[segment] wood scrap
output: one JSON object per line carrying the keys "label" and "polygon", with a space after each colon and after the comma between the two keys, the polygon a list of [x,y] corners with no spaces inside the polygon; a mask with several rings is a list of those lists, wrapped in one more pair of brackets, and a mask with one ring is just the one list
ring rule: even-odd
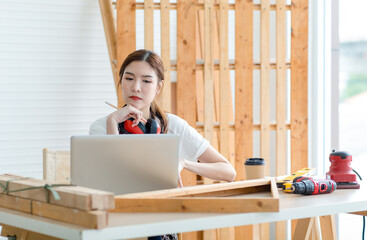
{"label": "wood scrap", "polygon": [[[120,195],[115,197],[115,209],[108,212],[206,212],[229,213],[256,212],[272,212],[279,211],[279,197],[276,186],[275,179],[259,179],[257,180],[244,181],[229,183],[224,183],[208,185],[194,186],[190,187],[131,194]],[[257,196],[245,196],[250,193],[262,193],[260,192],[270,193],[269,197]]]}
{"label": "wood scrap", "polygon": [[88,211],[93,210],[99,210],[114,209],[114,195],[113,193],[77,186],[56,186],[52,188],[60,195],[60,200],[55,199],[53,195],[45,189],[41,188],[34,189],[15,192],[13,191],[35,187],[41,187],[47,184],[51,185],[54,183],[32,178],[26,178],[19,176],[6,174],[4,175],[0,175],[0,183],[5,186],[6,184],[10,195],[43,202],[48,202],[52,204]]}
{"label": "wood scrap", "polygon": [[14,175],[6,175],[0,175],[0,207],[23,212],[38,216],[84,227],[99,229],[107,226],[108,214],[106,210],[114,208],[114,196],[112,193],[76,186],[56,186],[52,189],[56,191],[60,198],[59,200],[51,194],[43,187],[47,184],[52,187],[52,183],[46,181]]}
{"label": "wood scrap", "polygon": [[61,240],[60,238],[50,237],[52,236],[45,235],[30,231],[18,228],[12,226],[4,225],[2,223],[2,227],[1,236],[6,236],[4,237],[10,236],[14,236],[14,234],[17,238],[17,240]]}
{"label": "wood scrap", "polygon": [[272,212],[279,211],[279,199],[261,198],[187,198],[183,198],[155,198],[133,199],[124,199],[122,204],[117,204],[117,208],[109,211],[112,212],[205,212],[228,213],[262,212]]}
{"label": "wood scrap", "polygon": [[31,200],[18,197],[11,196],[3,194],[3,195],[0,196],[0,207],[6,208],[23,212],[30,213],[31,213]]}
{"label": "wood scrap", "polygon": [[89,228],[99,229],[107,226],[107,221],[108,219],[106,211],[98,211],[100,210],[92,211],[81,211],[81,210],[64,207],[37,201],[32,201],[32,214],[43,217],[53,219],[59,221]]}

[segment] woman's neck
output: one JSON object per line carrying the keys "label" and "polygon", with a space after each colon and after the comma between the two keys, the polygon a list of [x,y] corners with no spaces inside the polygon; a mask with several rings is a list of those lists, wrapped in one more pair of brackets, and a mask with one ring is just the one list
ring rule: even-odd
{"label": "woman's neck", "polygon": [[148,109],[143,111],[143,118],[147,120],[150,118],[150,108],[148,108]]}

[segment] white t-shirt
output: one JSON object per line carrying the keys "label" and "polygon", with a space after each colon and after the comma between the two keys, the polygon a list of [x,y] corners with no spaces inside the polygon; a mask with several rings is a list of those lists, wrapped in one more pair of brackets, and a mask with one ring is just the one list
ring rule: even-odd
{"label": "white t-shirt", "polygon": [[[167,114],[168,122],[168,134],[177,134],[179,137],[179,158],[188,160],[193,161],[197,161],[197,158],[202,155],[209,145],[209,142],[193,128],[184,120],[177,116],[172,114]],[[107,117],[103,117],[93,122],[90,128],[89,135],[106,135],[107,133],[106,121]]]}

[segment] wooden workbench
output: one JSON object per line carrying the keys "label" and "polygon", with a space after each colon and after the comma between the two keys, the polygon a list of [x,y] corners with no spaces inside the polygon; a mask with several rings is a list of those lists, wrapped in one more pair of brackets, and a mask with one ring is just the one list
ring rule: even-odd
{"label": "wooden workbench", "polygon": [[69,239],[117,239],[141,237],[157,235],[166,233],[195,231],[209,229],[253,224],[278,221],[290,219],[301,219],[317,216],[331,215],[341,213],[347,213],[367,210],[367,188],[362,184],[360,190],[337,190],[331,194],[308,196],[304,196],[293,194],[289,194],[279,191],[280,199],[280,212],[258,213],[224,214],[212,213],[112,213],[109,216],[109,226],[101,230],[87,229],[14,211],[2,208],[0,208],[0,222],[12,226],[60,238]]}

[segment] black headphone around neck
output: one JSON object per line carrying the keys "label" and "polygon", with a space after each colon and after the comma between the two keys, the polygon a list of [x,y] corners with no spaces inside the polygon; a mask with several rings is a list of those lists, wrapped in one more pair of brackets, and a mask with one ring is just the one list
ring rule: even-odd
{"label": "black headphone around neck", "polygon": [[133,127],[132,126],[134,118],[130,118],[125,121],[120,123],[119,124],[119,133],[122,134],[159,134],[161,133],[161,129],[158,123],[154,119],[150,118],[147,121],[146,125],[142,124],[144,123],[139,122],[139,124]]}

